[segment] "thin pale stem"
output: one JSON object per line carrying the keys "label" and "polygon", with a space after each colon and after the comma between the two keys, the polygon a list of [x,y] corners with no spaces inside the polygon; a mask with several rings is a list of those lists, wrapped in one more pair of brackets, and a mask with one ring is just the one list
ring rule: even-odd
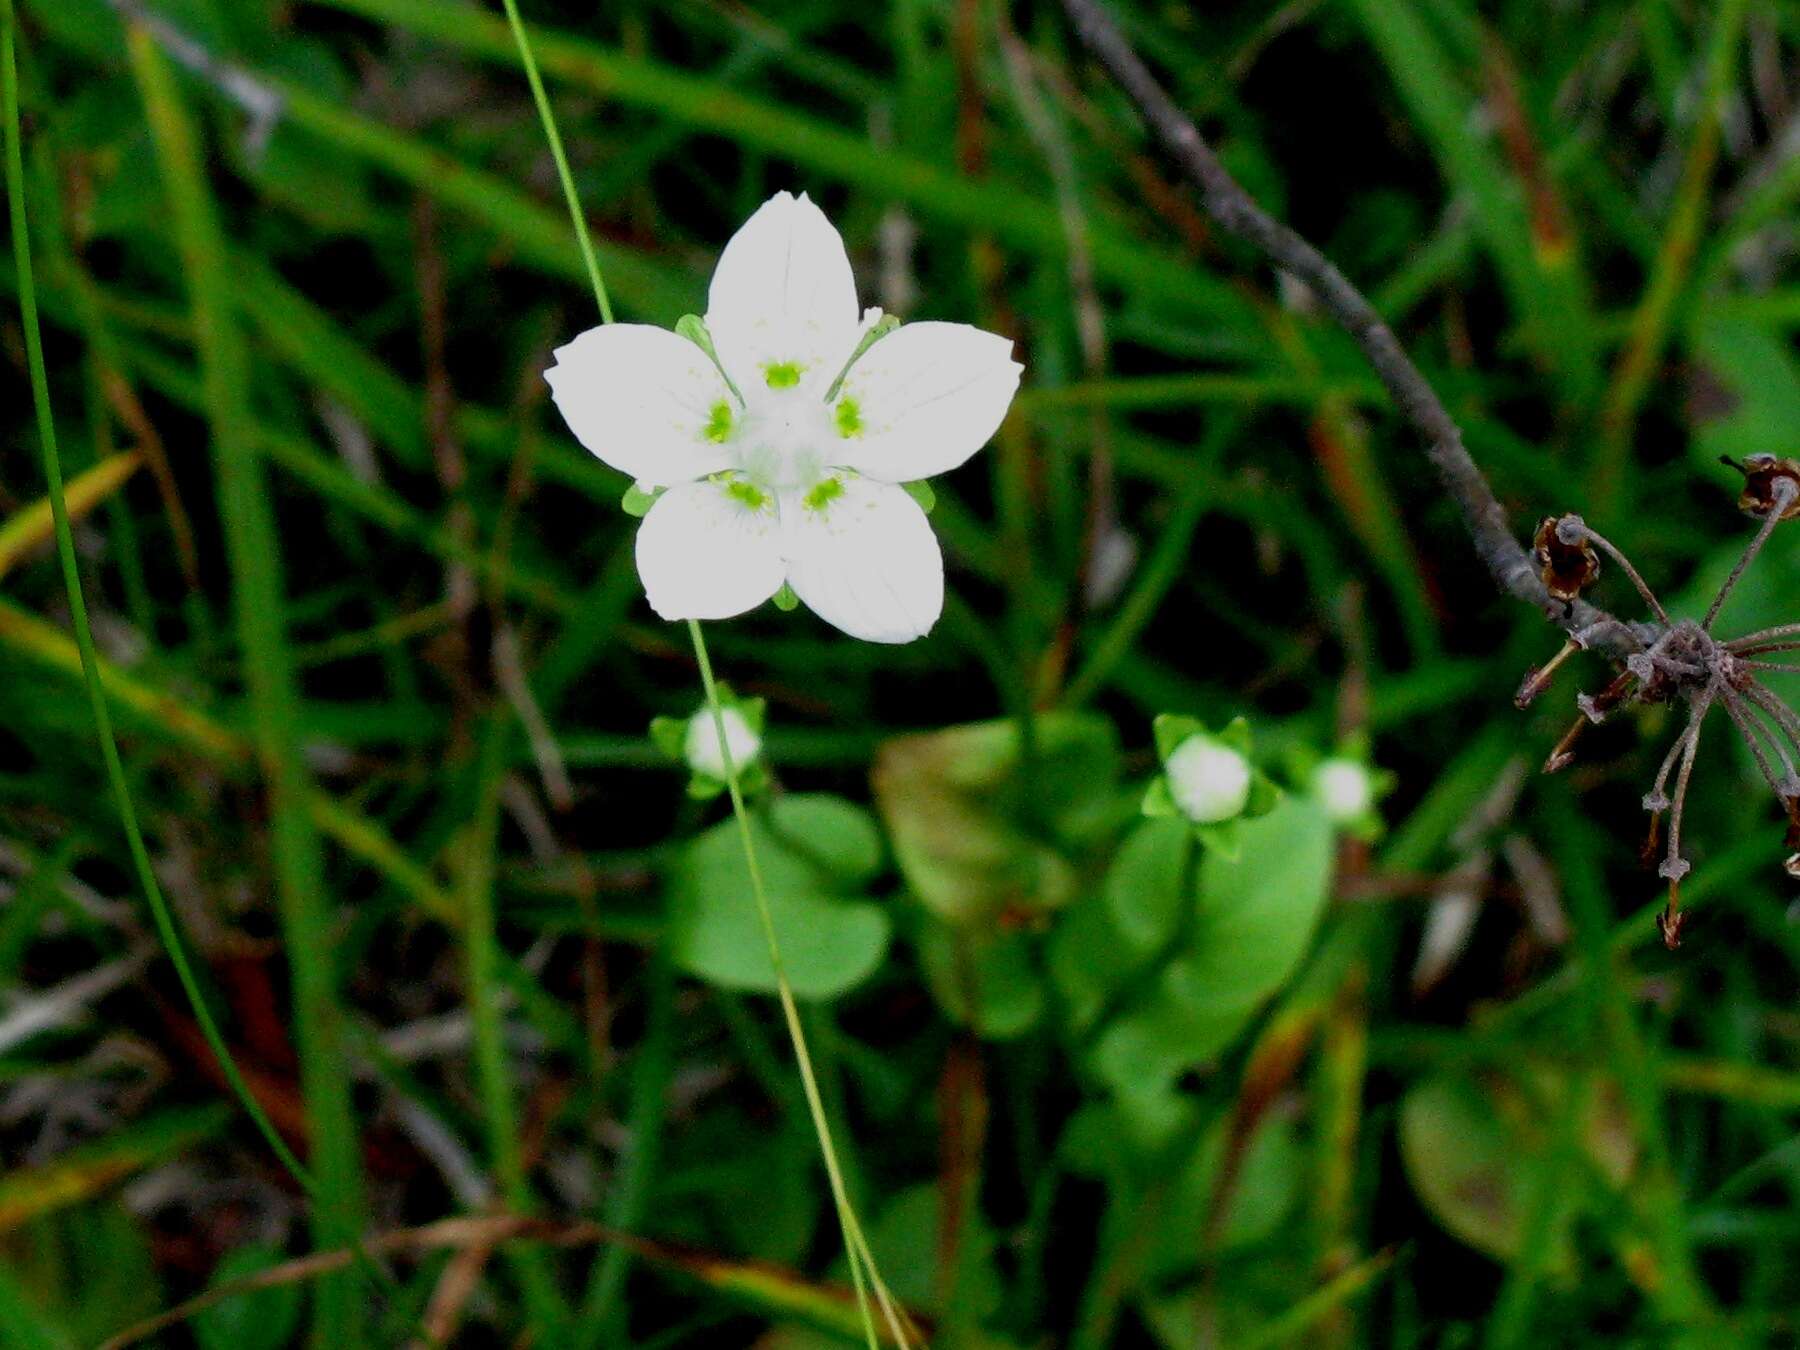
{"label": "thin pale stem", "polygon": [[613,322],[613,314],[596,253],[582,209],[559,131],[515,0],[502,0],[563,190],[568,210],[603,322],[609,324]]}
{"label": "thin pale stem", "polygon": [[1668,809],[1669,801],[1667,794],[1668,783],[1694,724],[1691,719],[1689,724],[1671,747],[1660,766],[1651,791],[1645,798],[1646,809],[1658,814]]}
{"label": "thin pale stem", "polygon": [[1753,704],[1769,715],[1793,744],[1800,750],[1800,716],[1782,700],[1772,692],[1752,683],[1743,693]]}
{"label": "thin pale stem", "polygon": [[1793,737],[1784,737],[1779,723],[1770,712],[1747,700],[1745,711],[1762,730],[1766,739],[1781,761],[1787,776],[1785,785],[1776,786],[1777,795],[1785,799],[1800,794],[1800,773],[1796,767],[1800,760],[1800,743],[1796,743]]}
{"label": "thin pale stem", "polygon": [[[733,762],[708,654],[698,621],[689,620],[689,629],[725,765],[728,789],[787,1028],[821,1150],[846,1247],[856,1297],[869,1347],[873,1350],[879,1344],[864,1282],[872,1286],[897,1344],[905,1350],[910,1344],[899,1315],[867,1245],[843,1180],[803,1030],[786,973],[764,887],[736,767]],[[556,122],[532,52],[527,31],[514,0],[502,0],[564,192],[568,212],[576,234],[603,323],[612,324],[614,316]]]}
{"label": "thin pale stem", "polygon": [[1665,627],[1672,627],[1673,623],[1663,606],[1642,576],[1621,550],[1605,537],[1582,522],[1581,528],[1584,536],[1609,556],[1625,573],[1646,603]]}
{"label": "thin pale stem", "polygon": [[1702,622],[1703,630],[1709,631],[1722,606],[1750,565],[1763,548],[1774,528],[1782,521],[1785,510],[1792,502],[1797,488],[1788,480],[1781,480],[1774,501],[1763,523],[1713,600]]}
{"label": "thin pale stem", "polygon": [[[711,663],[699,621],[689,619],[688,626],[707,701],[717,735],[729,793],[759,919],[776,982],[778,996],[803,1085],[804,1094],[823,1157],[848,1256],[853,1269],[866,1262],[868,1274],[901,1346],[908,1344],[894,1314],[889,1310],[885,1287],[864,1242],[843,1178],[813,1067],[809,1048],[791,989],[767,897],[753,835],[726,729]],[[879,1344],[862,1279],[855,1280],[867,1340],[871,1350]]]}
{"label": "thin pale stem", "polygon": [[[1751,753],[1766,784],[1777,797],[1784,797],[1788,794],[1782,783],[1793,780],[1793,764],[1780,740],[1771,737],[1766,726],[1752,717],[1736,694],[1728,689],[1721,693],[1721,701]],[[1762,743],[1766,738],[1781,762],[1787,778],[1779,782],[1772,769]]]}
{"label": "thin pale stem", "polygon": [[1742,666],[1754,670],[1770,673],[1800,673],[1800,664],[1795,664],[1772,662],[1751,659],[1740,662]]}
{"label": "thin pale stem", "polygon": [[1741,648],[1727,648],[1735,657],[1751,657],[1800,651],[1800,639],[1794,640],[1778,641]]}
{"label": "thin pale stem", "polygon": [[1681,855],[1681,836],[1686,800],[1705,718],[1715,696],[1709,689],[1696,703],[1689,728],[1683,739],[1680,767],[1677,776],[1670,820],[1668,843],[1663,873],[1671,882],[1671,907],[1674,902],[1675,889],[1688,867]]}
{"label": "thin pale stem", "polygon": [[1724,644],[1728,650],[1738,652],[1748,647],[1782,639],[1793,638],[1800,640],[1800,623],[1789,623],[1747,634],[1728,641]]}

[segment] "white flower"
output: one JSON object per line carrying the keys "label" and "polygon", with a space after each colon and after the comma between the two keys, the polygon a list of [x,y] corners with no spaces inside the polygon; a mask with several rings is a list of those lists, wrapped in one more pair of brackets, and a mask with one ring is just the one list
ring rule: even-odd
{"label": "white flower", "polygon": [[943,609],[943,567],[938,543],[922,509],[900,485],[953,469],[973,455],[996,431],[1015,393],[1021,371],[1005,338],[962,324],[920,321],[876,337],[879,310],[859,315],[851,267],[838,232],[808,197],[780,193],[765,203],[727,244],[712,278],[705,321],[717,362],[695,341],[652,326],[620,323],[588,330],[558,352],[548,376],[559,409],[584,446],[647,490],[666,488],[646,514],[636,541],[637,566],[652,608],[665,619],[719,619],[751,610],[786,586],[820,616],[856,638],[903,643],[927,633]]}
{"label": "white flower", "polygon": [[[690,771],[724,783],[729,779],[717,726],[710,708],[703,708],[690,718],[684,744],[684,754]],[[724,747],[729,750],[732,765],[740,774],[755,760],[761,749],[761,738],[737,708],[723,705],[720,712],[724,727]]]}
{"label": "white flower", "polygon": [[1375,786],[1369,771],[1361,762],[1346,758],[1331,758],[1318,765],[1314,778],[1314,790],[1328,817],[1335,824],[1344,824],[1358,821],[1365,817],[1375,803]]}
{"label": "white flower", "polygon": [[1252,785],[1252,769],[1245,755],[1203,734],[1189,737],[1168,756],[1164,768],[1171,796],[1180,812],[1195,824],[1211,824],[1235,818],[1248,806]]}

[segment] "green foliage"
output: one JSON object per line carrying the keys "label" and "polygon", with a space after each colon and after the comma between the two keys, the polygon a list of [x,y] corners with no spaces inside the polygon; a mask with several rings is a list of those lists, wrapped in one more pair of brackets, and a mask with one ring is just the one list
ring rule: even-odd
{"label": "green foliage", "polygon": [[[1126,981],[1109,991],[1122,1005],[1092,1046],[1093,1071],[1123,1099],[1152,1098],[1165,1091],[1182,1070],[1211,1058],[1235,1039],[1255,1012],[1290,976],[1309,945],[1328,892],[1332,863],[1332,831],[1318,807],[1304,798],[1289,798],[1271,813],[1241,826],[1241,849],[1235,858],[1209,849],[1193,873],[1163,866],[1143,880],[1156,888],[1175,881],[1173,889],[1149,899],[1134,896],[1138,933],[1159,922],[1156,945],[1166,957],[1148,977]],[[1118,898],[1128,885],[1121,880],[1107,887],[1114,932],[1120,931]],[[1153,821],[1140,828],[1145,832],[1168,829],[1164,822]]]}
{"label": "green foliage", "polygon": [[1029,760],[1017,722],[990,722],[895,739],[881,747],[872,772],[876,801],[892,839],[897,861],[912,893],[935,915],[953,925],[986,928],[1007,913],[1015,917],[1058,910],[1073,897],[1077,883],[1075,855],[1116,812],[1117,735],[1105,718],[1057,713],[1034,720]]}
{"label": "green foliage", "polygon": [[[1528,713],[1510,695],[1557,636],[1493,596],[1405,426],[1343,332],[1214,224],[1051,6],[521,2],[565,156],[551,156],[502,6],[419,0],[20,0],[21,193],[42,316],[45,409],[67,476],[71,575],[91,612],[96,696],[117,724],[117,779],[165,913],[148,910],[94,723],[27,400],[6,401],[0,452],[0,1343],[84,1347],[225,1282],[366,1234],[514,1208],[544,1224],[546,1241],[387,1250],[392,1287],[345,1269],[224,1300],[159,1345],[411,1344],[430,1300],[472,1278],[453,1338],[481,1344],[839,1346],[860,1327],[723,784],[685,767],[685,735],[700,695],[685,636],[644,607],[632,540],[652,500],[576,444],[542,385],[547,353],[596,321],[587,259],[562,197],[576,198],[621,318],[671,328],[704,347],[708,271],[731,230],[771,192],[807,190],[842,228],[863,299],[900,319],[975,323],[1015,338],[1027,377],[1002,439],[933,484],[907,484],[943,545],[949,604],[931,637],[903,648],[852,643],[781,595],[706,632],[719,670],[768,712],[750,788],[754,835],[847,1183],[892,1286],[951,1347],[1555,1345],[1784,1345],[1800,1301],[1792,886],[1747,753],[1703,749],[1688,815],[1688,945],[1661,951],[1637,808],[1679,711],[1650,707],[1589,734],[1570,775],[1529,777],[1607,670],[1578,654]],[[1700,613],[1745,541],[1723,455],[1794,454],[1800,410],[1794,7],[1769,0],[1166,5],[1105,0],[1234,173],[1363,287],[1450,406],[1518,528],[1573,509],[1628,550],[1675,612]],[[1192,733],[1225,737],[1267,772],[1249,819],[1191,828],[1176,815],[1160,760]],[[1782,528],[1721,619],[1725,634],[1796,620],[1800,526]],[[1328,755],[1378,766],[1379,812],[1327,822],[1313,773]],[[268,1134],[235,1107],[193,1008],[208,1010]],[[7,316],[0,346],[23,392],[33,325]],[[1633,618],[1641,608],[1610,564],[1594,598]],[[292,1146],[322,1184],[304,1196],[276,1157]],[[0,260],[9,316],[27,277]]]}
{"label": "green foliage", "polygon": [[[289,1343],[299,1323],[301,1310],[301,1289],[289,1283],[229,1296],[198,1314],[193,1321],[194,1332],[203,1350],[277,1350]],[[213,1275],[214,1286],[222,1286],[258,1275],[281,1263],[283,1256],[279,1249],[253,1246],[239,1248],[219,1264]]]}
{"label": "green foliage", "polygon": [[[882,866],[881,838],[869,813],[842,799],[822,794],[801,794],[778,799],[752,824],[774,924],[781,943],[787,974],[797,997],[832,998],[854,988],[873,973],[887,949],[892,925],[882,906],[861,897]],[[751,897],[749,876],[734,824],[726,820],[700,835],[683,849],[670,872],[670,937],[674,958],[684,970],[727,988],[772,993],[776,984]]]}

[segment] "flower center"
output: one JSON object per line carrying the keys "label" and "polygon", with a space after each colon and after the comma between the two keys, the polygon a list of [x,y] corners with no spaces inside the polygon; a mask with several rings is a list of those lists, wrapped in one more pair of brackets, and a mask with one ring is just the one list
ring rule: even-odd
{"label": "flower center", "polygon": [[753,481],[774,489],[810,488],[826,476],[828,448],[838,439],[831,411],[814,390],[797,387],[751,388],[745,389],[747,404],[736,432],[742,471]]}

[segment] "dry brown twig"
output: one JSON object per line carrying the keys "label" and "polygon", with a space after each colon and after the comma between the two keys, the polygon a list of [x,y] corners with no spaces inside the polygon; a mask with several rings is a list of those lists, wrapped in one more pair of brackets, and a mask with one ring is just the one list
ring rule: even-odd
{"label": "dry brown twig", "polygon": [[[1626,706],[1684,701],[1691,711],[1685,729],[1663,762],[1644,804],[1652,819],[1648,856],[1662,855],[1658,870],[1670,889],[1658,928],[1670,949],[1681,941],[1680,882],[1691,866],[1680,850],[1684,810],[1703,722],[1714,705],[1724,708],[1788,817],[1786,872],[1800,879],[1800,715],[1763,683],[1764,676],[1790,669],[1767,656],[1800,650],[1800,624],[1785,625],[1726,641],[1711,634],[1720,610],[1779,523],[1800,517],[1800,462],[1762,455],[1733,466],[1746,476],[1740,507],[1762,525],[1701,621],[1673,618],[1622,552],[1574,514],[1548,518],[1540,525],[1531,551],[1522,546],[1485,476],[1467,451],[1455,420],[1366,297],[1313,245],[1267,213],[1229,174],[1192,120],[1176,105],[1095,0],[1062,0],[1065,10],[1090,54],[1127,95],[1150,130],[1195,187],[1213,220],[1310,288],[1318,302],[1355,340],[1405,419],[1419,432],[1439,481],[1458,506],[1476,552],[1502,591],[1534,605],[1569,634],[1566,644],[1546,667],[1529,672],[1515,700],[1522,709],[1542,694],[1559,666],[1577,651],[1596,651],[1624,666],[1602,693],[1577,697],[1581,716],[1552,752],[1544,768],[1553,773],[1571,762],[1579,732]],[[1598,577],[1603,554],[1629,578],[1654,617],[1626,622],[1583,601],[1582,594]],[[1670,815],[1666,848],[1657,842],[1664,813]]]}

